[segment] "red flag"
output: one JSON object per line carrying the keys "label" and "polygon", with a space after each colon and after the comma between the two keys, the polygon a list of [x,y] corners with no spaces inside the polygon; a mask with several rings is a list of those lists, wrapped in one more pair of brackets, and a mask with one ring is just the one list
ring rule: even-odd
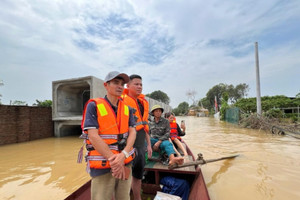
{"label": "red flag", "polygon": [[217,99],[215,95],[215,101],[214,99],[215,107],[215,113],[219,112],[218,111],[218,108]]}

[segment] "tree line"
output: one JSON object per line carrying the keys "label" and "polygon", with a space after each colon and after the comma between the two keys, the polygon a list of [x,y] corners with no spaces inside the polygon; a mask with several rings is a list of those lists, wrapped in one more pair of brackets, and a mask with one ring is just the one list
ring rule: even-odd
{"label": "tree line", "polygon": [[191,104],[190,106],[187,102],[183,102],[178,105],[178,107],[173,109],[173,112],[177,115],[186,115],[190,107],[199,108],[204,108],[208,109],[211,113],[213,113],[215,108],[215,100],[218,106],[217,110],[218,109],[219,110],[221,106],[220,105],[222,104],[222,100],[226,99],[226,102],[230,102],[232,104],[238,101],[238,100],[247,96],[249,90],[249,86],[245,83],[241,83],[235,86],[231,84],[230,85],[223,83],[219,83],[208,90],[205,97],[197,101],[196,101],[192,99],[195,99],[196,92],[194,91],[189,90],[186,94],[188,98],[193,100],[193,102],[192,106]]}
{"label": "tree line", "polygon": [[[208,109],[212,113],[214,113],[215,105],[215,100],[218,106],[218,110],[222,109],[224,114],[224,110],[229,107],[228,102],[232,106],[238,107],[244,112],[248,113],[252,113],[256,112],[256,98],[246,98],[248,94],[249,88],[248,84],[242,83],[238,84],[235,86],[231,84],[219,83],[208,90],[205,97],[196,101],[196,92],[193,90],[189,90],[185,93],[188,99],[193,100],[191,105],[185,101],[180,103],[177,107],[172,110],[177,115],[186,115],[190,108],[204,108]],[[262,110],[265,112],[269,111],[275,108],[282,108],[295,107],[300,106],[300,91],[294,99],[282,95],[272,96],[265,96],[261,98]],[[169,105],[170,99],[166,93],[160,90],[159,90],[146,94],[146,96],[164,103]],[[45,101],[36,100],[36,103],[32,104],[35,106],[46,107],[52,107],[52,100],[43,100]],[[27,105],[26,102],[16,100],[11,103],[11,105]]]}
{"label": "tree line", "polygon": [[[238,107],[242,112],[249,113],[255,113],[257,108],[256,103],[256,97],[247,98],[249,87],[247,84],[243,83],[238,84],[235,86],[231,84],[219,83],[208,90],[205,97],[199,100],[195,100],[196,92],[192,90],[187,91],[186,95],[188,99],[192,100],[192,105],[185,101],[180,103],[177,107],[172,110],[177,115],[186,115],[190,108],[204,108],[208,109],[211,113],[215,113],[215,99],[218,106],[218,110],[221,111],[221,119],[224,118],[226,109],[230,107]],[[270,116],[277,117],[281,117],[284,113],[278,108],[283,108],[296,107],[300,106],[300,91],[294,99],[283,95],[271,96],[265,96],[261,97],[262,109],[265,114]],[[159,90],[146,95],[151,98],[158,100],[169,105],[170,99],[167,94]]]}

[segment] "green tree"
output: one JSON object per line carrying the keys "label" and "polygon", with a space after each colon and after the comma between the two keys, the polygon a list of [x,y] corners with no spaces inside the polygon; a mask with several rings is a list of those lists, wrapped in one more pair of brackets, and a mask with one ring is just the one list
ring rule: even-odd
{"label": "green tree", "polygon": [[36,100],[37,103],[35,105],[39,107],[52,107],[52,101],[51,100],[47,100],[43,101]]}
{"label": "green tree", "polygon": [[243,98],[243,97],[247,96],[248,90],[249,92],[249,86],[247,84],[243,83],[239,84],[233,89],[233,90],[230,96],[231,96],[231,102],[234,103],[239,99]]}
{"label": "green tree", "polygon": [[209,110],[213,108],[211,104],[210,103],[209,99],[207,97],[203,97],[205,98],[200,99],[198,103],[198,106],[200,107],[204,106],[203,107]]}
{"label": "green tree", "polygon": [[264,113],[265,116],[267,117],[278,118],[282,118],[284,116],[284,112],[282,111],[278,108],[273,108]]}
{"label": "green tree", "polygon": [[172,110],[173,111],[175,115],[184,115],[188,112],[189,108],[189,104],[187,102],[183,102],[179,104],[178,107]]}
{"label": "green tree", "polygon": [[14,100],[16,101],[12,102],[12,105],[27,105],[25,101]]}
{"label": "green tree", "polygon": [[167,94],[163,92],[160,90],[158,90],[146,95],[147,96],[153,99],[157,100],[166,104],[169,105],[170,101],[170,100]]}
{"label": "green tree", "polygon": [[[261,97],[262,110],[266,112],[267,111],[274,108],[282,108],[295,107],[300,106],[300,100],[299,98],[291,99],[283,95],[279,95],[275,96],[265,96]],[[252,98],[244,98],[240,99],[234,104],[235,106],[240,108],[241,109],[245,112],[256,112],[257,107],[256,106],[256,98],[254,97]]]}
{"label": "green tree", "polygon": [[179,109],[178,108],[174,108],[173,110],[172,108],[172,111],[176,116],[181,115]]}
{"label": "green tree", "polygon": [[296,96],[296,98],[300,98],[300,91]]}
{"label": "green tree", "polygon": [[245,112],[256,112],[256,98],[243,98],[241,99],[240,99],[233,105],[241,109]]}
{"label": "green tree", "polygon": [[222,101],[220,111],[220,118],[221,120],[225,120],[226,109],[230,107],[229,106],[227,102],[228,102],[229,96],[227,92],[224,92],[222,95]]}
{"label": "green tree", "polygon": [[229,99],[231,103],[235,103],[237,100],[247,96],[247,92],[249,91],[249,87],[247,84],[243,83],[236,85],[238,86],[228,85],[223,83],[219,83],[221,84],[216,85],[207,92],[206,97],[210,103],[211,107],[213,107],[215,97],[217,98],[217,102],[219,106],[221,103],[221,98],[223,93],[226,92],[227,92],[228,96],[228,101]]}
{"label": "green tree", "polygon": [[227,89],[227,85],[222,83],[221,83],[217,85],[216,85],[207,92],[206,97],[212,107],[213,107],[215,98],[215,96],[217,100],[217,104],[220,105],[221,103],[221,101],[222,93],[226,91]]}

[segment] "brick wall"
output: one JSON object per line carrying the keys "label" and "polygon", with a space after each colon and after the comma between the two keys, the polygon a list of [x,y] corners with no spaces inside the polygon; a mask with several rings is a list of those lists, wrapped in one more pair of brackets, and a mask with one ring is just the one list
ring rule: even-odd
{"label": "brick wall", "polygon": [[37,107],[23,106],[18,106],[0,105],[0,145],[7,144],[23,142],[38,139],[50,137],[54,136],[54,133],[52,117],[52,108]]}

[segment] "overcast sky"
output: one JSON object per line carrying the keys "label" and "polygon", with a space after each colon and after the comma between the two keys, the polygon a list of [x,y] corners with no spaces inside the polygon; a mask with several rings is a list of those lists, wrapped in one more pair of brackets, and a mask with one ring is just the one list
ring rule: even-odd
{"label": "overcast sky", "polygon": [[232,84],[246,83],[251,87],[247,97],[256,97],[255,62],[254,42],[258,41],[259,49],[261,96],[281,95],[294,96],[300,92],[300,0],[229,0],[225,1],[217,0],[184,0],[180,1],[168,0],[147,1],[141,0],[116,1],[112,0],[53,0],[49,1],[33,0],[0,0],[0,79],[5,84],[0,87],[1,102],[5,104],[15,100],[25,101],[30,105],[38,100],[52,99],[52,81],[88,76],[93,76],[103,79],[109,71],[115,70],[131,74],[139,74],[143,77],[144,89],[145,94],[158,90],[165,92],[171,99],[171,106],[176,107],[183,101],[192,102],[186,97],[186,92],[190,90],[196,91],[196,100],[205,97],[208,90],[219,83]]}

